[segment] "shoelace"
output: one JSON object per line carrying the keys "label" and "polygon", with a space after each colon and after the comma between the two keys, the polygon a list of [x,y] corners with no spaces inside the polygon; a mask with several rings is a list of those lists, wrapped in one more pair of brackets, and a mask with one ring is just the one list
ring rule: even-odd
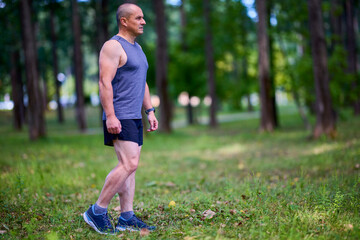
{"label": "shoelace", "polygon": [[[139,222],[137,225],[140,227],[143,227],[144,226],[144,227],[147,227],[147,225],[140,219],[137,216],[134,217],[137,219],[138,222]],[[141,223],[139,224],[139,223]],[[141,224],[141,225],[140,225]]]}
{"label": "shoelace", "polygon": [[110,220],[109,217],[111,218],[110,214],[106,213],[107,214],[103,214],[103,219],[105,223],[108,228],[112,228],[112,225]]}

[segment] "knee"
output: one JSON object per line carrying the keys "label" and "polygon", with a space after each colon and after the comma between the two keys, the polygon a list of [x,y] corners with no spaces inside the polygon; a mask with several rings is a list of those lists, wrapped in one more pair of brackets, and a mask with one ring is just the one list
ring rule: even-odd
{"label": "knee", "polygon": [[129,175],[137,170],[138,164],[138,157],[134,156],[136,157],[131,157],[124,165],[125,169],[128,173]]}

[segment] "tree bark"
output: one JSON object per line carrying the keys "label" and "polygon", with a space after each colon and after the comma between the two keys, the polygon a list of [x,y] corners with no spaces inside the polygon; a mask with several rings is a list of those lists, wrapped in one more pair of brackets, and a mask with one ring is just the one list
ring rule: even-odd
{"label": "tree bark", "polygon": [[[354,76],[354,80],[352,84],[352,89],[357,89],[359,86],[359,80],[357,74],[357,56],[356,41],[356,37],[354,25],[355,18],[354,15],[355,15],[354,2],[353,0],[347,0],[345,1],[346,23],[346,41],[347,57],[348,67],[347,72],[352,75]],[[353,101],[354,114],[356,115],[360,115],[360,95],[358,91],[357,92],[356,97]]]}
{"label": "tree bark", "polygon": [[210,123],[209,123],[211,127],[217,127],[218,124],[216,116],[217,106],[216,88],[215,77],[215,71],[214,52],[212,43],[211,20],[211,10],[210,1],[208,0],[203,0],[204,10],[205,33],[205,42],[206,62],[207,66],[208,84],[208,88],[209,96],[211,97],[210,114]]}
{"label": "tree bark", "polygon": [[260,131],[273,131],[276,125],[275,123],[273,102],[271,94],[271,87],[269,55],[269,40],[267,30],[267,17],[266,0],[256,0],[256,5],[259,19],[258,24],[258,35],[259,57],[259,74],[260,92],[261,116]]}
{"label": "tree bark", "polygon": [[35,140],[41,137],[46,135],[45,127],[44,112],[42,101],[42,95],[40,90],[39,77],[37,62],[37,55],[34,30],[32,23],[30,1],[25,0],[21,0],[20,4],[21,20],[22,29],[23,45],[25,60],[25,66],[27,83],[28,105],[29,134],[30,140]]}
{"label": "tree bark", "polygon": [[[180,13],[181,35],[180,33],[181,41],[181,48],[183,53],[185,53],[188,51],[188,47],[186,41],[186,27],[187,23],[185,7],[184,8],[186,0],[182,0],[182,2],[180,6]],[[189,101],[188,105],[186,106],[187,120],[189,125],[190,125],[194,124],[194,113],[193,108]],[[190,84],[189,82],[192,80],[187,71],[184,74],[184,81],[186,81],[186,84]],[[191,90],[189,93],[189,100],[191,97]],[[186,66],[187,67],[186,63],[184,63]]]}
{"label": "tree bark", "polygon": [[271,0],[267,0],[267,14],[268,12],[267,20],[268,28],[270,33],[268,33],[269,41],[269,56],[270,76],[271,96],[273,112],[273,116],[275,125],[275,128],[279,127],[279,123],[278,112],[276,101],[276,96],[275,75],[275,69],[274,71],[275,65],[274,48],[273,44],[274,40],[273,41],[273,36],[271,33],[271,27],[272,29],[271,22],[271,10],[272,4],[273,4]]}
{"label": "tree bark", "polygon": [[74,42],[74,68],[75,72],[76,92],[76,116],[78,123],[79,128],[82,132],[86,130],[85,109],[84,95],[83,90],[83,56],[81,48],[81,30],[79,13],[78,8],[78,4],[77,0],[72,0],[72,23]]}
{"label": "tree bark", "polygon": [[329,87],[329,75],[327,65],[327,52],[323,24],[321,8],[321,0],[308,0],[310,34],[313,63],[316,97],[316,124],[313,133],[313,137],[317,138],[323,134],[325,134],[333,139],[336,135],[336,130],[335,115],[333,110],[331,97]]}
{"label": "tree bark", "polygon": [[64,120],[63,107],[62,107],[60,99],[60,93],[61,83],[57,78],[58,73],[58,68],[57,47],[57,38],[55,24],[55,0],[52,0],[50,8],[50,26],[51,36],[52,50],[52,54],[53,64],[52,62],[53,68],[53,75],[55,83],[56,92],[57,112],[58,122],[63,124]]}
{"label": "tree bark", "polygon": [[171,110],[171,101],[168,95],[168,83],[167,76],[168,58],[167,39],[165,15],[165,8],[163,0],[153,0],[154,5],[156,14],[156,31],[157,35],[156,52],[156,84],[160,99],[160,123],[159,125],[160,131],[169,133],[172,129],[171,128],[171,117],[172,113]]}
{"label": "tree bark", "polygon": [[21,77],[21,70],[19,64],[20,55],[19,50],[14,50],[11,54],[11,73],[10,73],[12,88],[12,98],[14,103],[13,114],[13,124],[15,129],[17,130],[21,130],[24,122],[24,115],[25,109],[23,99],[23,85]]}

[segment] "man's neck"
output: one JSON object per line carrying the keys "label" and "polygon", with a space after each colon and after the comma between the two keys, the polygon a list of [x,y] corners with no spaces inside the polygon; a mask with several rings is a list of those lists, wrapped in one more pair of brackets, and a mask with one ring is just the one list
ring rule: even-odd
{"label": "man's neck", "polygon": [[125,31],[122,31],[120,30],[117,35],[123,38],[129,42],[130,43],[134,44],[136,36],[134,36]]}

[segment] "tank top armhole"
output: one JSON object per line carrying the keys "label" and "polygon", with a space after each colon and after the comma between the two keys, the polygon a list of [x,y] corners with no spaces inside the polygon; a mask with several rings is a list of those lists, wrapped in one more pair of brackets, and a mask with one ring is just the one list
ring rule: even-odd
{"label": "tank top armhole", "polygon": [[125,53],[127,58],[125,64],[120,67],[117,68],[117,70],[118,70],[125,66],[126,64],[127,66],[128,60],[128,55],[124,47],[123,48],[121,41],[120,43],[121,38],[116,35],[114,36],[110,39],[108,40],[113,40],[119,43],[121,48],[122,48]]}

